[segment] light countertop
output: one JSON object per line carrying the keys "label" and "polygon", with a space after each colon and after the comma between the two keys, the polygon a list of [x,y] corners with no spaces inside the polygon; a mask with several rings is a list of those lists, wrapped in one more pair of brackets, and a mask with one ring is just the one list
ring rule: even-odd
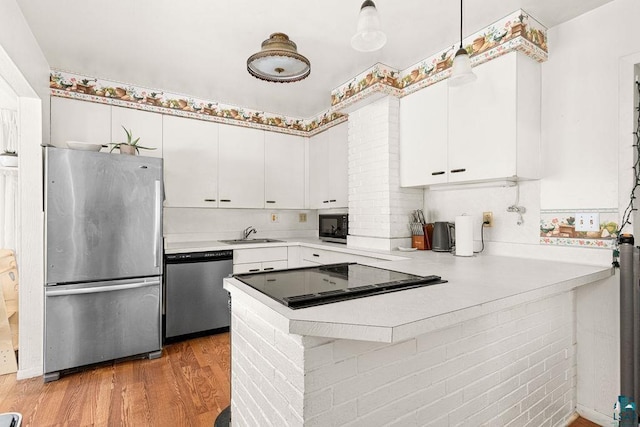
{"label": "light countertop", "polygon": [[236,295],[243,304],[259,304],[270,308],[276,318],[283,322],[290,333],[311,336],[385,342],[397,342],[483,315],[508,309],[512,307],[556,294],[566,292],[583,285],[607,278],[613,275],[612,267],[586,265],[500,256],[480,255],[469,257],[456,257],[448,253],[435,253],[431,251],[406,252],[404,259],[375,262],[369,265],[420,275],[438,274],[449,283],[407,290],[302,309],[294,310],[288,308],[235,279],[225,279],[224,287],[232,294],[232,302]]}

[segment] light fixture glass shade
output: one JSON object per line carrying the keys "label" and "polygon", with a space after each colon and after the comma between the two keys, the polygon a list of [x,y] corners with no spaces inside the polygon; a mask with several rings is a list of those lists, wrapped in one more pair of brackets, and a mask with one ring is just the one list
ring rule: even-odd
{"label": "light fixture glass shade", "polygon": [[473,73],[469,56],[466,50],[461,47],[456,53],[453,61],[452,72],[448,80],[448,86],[459,86],[476,80],[477,76]]}
{"label": "light fixture glass shade", "polygon": [[250,56],[247,60],[247,69],[250,74],[262,80],[273,82],[293,82],[301,80],[307,77],[310,73],[310,63],[308,59],[297,52],[297,46],[285,33],[272,33],[267,40],[263,41],[261,51]]}
{"label": "light fixture glass shade", "polygon": [[373,1],[369,0],[365,0],[362,4],[358,19],[356,33],[351,39],[351,45],[355,50],[363,52],[369,52],[377,50],[383,47],[387,39],[385,33],[381,30],[380,17]]}

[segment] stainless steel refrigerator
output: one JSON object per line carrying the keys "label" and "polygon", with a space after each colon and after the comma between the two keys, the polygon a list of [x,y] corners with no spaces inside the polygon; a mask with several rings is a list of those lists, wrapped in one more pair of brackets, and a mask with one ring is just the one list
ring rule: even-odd
{"label": "stainless steel refrigerator", "polygon": [[156,158],[54,148],[45,148],[46,279],[45,294],[45,341],[44,362],[45,382],[58,379],[61,372],[86,365],[137,355],[148,355],[151,359],[161,355],[162,257],[162,160]]}

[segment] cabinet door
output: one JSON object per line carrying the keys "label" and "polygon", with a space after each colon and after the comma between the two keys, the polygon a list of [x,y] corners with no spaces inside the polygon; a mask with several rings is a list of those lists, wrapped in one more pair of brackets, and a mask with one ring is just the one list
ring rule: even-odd
{"label": "cabinet door", "polygon": [[171,116],[163,116],[163,149],[164,161],[165,207],[217,207],[218,175],[218,124],[210,122]]}
{"label": "cabinet door", "polygon": [[328,129],[327,133],[329,137],[329,156],[328,161],[330,165],[329,186],[329,203],[331,208],[337,208],[348,207],[348,125],[345,123]]}
{"label": "cabinet door", "polygon": [[162,114],[113,106],[112,108],[111,133],[112,142],[126,142],[127,136],[122,126],[133,133],[133,139],[140,137],[139,145],[145,147],[156,148],[152,150],[139,149],[139,155],[151,157],[162,158]]}
{"label": "cabinet door", "polygon": [[226,125],[219,125],[219,183],[218,187],[219,207],[226,208],[264,208],[264,131],[248,128]]}
{"label": "cabinet door", "polygon": [[304,137],[271,132],[265,132],[265,208],[288,209],[304,209],[304,184],[305,170],[304,166],[305,154]]}
{"label": "cabinet door", "polygon": [[66,141],[74,141],[89,142],[105,144],[112,142],[111,137],[111,106],[72,99],[53,97],[51,99],[51,143],[56,146],[61,147],[66,147]]}
{"label": "cabinet door", "polygon": [[474,68],[478,78],[475,82],[458,87],[449,87],[449,182],[455,182],[509,177],[516,175],[516,76],[516,52],[499,57]]}
{"label": "cabinet door", "polygon": [[329,168],[329,139],[327,135],[328,130],[310,138],[309,145],[309,203],[311,209],[324,209],[329,208],[329,181],[328,177],[330,173]]}
{"label": "cabinet door", "polygon": [[331,128],[311,138],[309,144],[309,180],[310,208],[315,209],[322,209],[348,207],[348,125],[345,123]]}
{"label": "cabinet door", "polygon": [[447,182],[448,177],[447,158],[447,132],[448,96],[447,81],[443,80],[414,93],[401,99],[400,104],[400,183],[402,187],[420,186]]}

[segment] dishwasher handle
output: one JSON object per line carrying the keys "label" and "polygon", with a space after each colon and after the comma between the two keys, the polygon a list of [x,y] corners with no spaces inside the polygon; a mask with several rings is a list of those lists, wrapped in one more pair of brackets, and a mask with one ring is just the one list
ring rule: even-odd
{"label": "dishwasher handle", "polygon": [[47,289],[45,293],[46,297],[52,297],[73,295],[88,294],[107,292],[141,288],[145,287],[156,286],[160,284],[160,280],[153,280],[151,281],[139,282],[117,285],[109,285],[89,287],[82,287],[70,289]]}

